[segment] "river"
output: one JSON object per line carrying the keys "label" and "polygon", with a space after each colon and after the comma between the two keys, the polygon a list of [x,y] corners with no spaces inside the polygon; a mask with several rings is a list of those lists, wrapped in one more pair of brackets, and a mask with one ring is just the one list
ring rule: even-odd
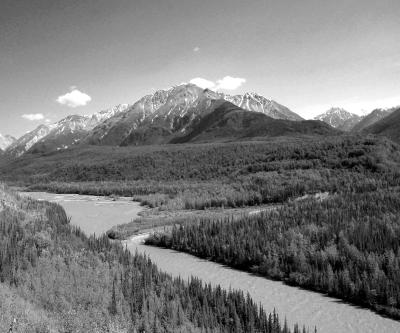
{"label": "river", "polygon": [[68,216],[71,217],[71,223],[77,225],[88,235],[95,233],[97,235],[104,233],[115,225],[126,223],[139,216],[137,214],[144,209],[138,202],[134,202],[131,198],[124,197],[120,197],[116,200],[108,197],[72,194],[57,194],[42,192],[20,192],[20,195],[29,196],[35,199],[55,202],[63,206]]}
{"label": "river", "polygon": [[[143,241],[146,235],[138,235],[124,242],[130,251],[146,253],[159,268],[174,276],[180,276],[185,279],[195,276],[212,285],[220,285],[225,288],[240,289],[249,294],[256,302],[260,302],[267,312],[271,312],[275,308],[280,316],[286,316],[289,324],[298,323],[305,324],[311,328],[317,326],[318,332],[333,333],[361,332],[366,333],[400,333],[400,322],[380,316],[372,311],[347,304],[336,299],[324,296],[320,294],[288,286],[280,282],[273,281],[208,261],[200,259],[190,255],[167,249],[158,248],[144,245]],[[34,198],[56,202],[62,205],[71,219],[71,223],[79,226],[88,234],[93,233],[100,234],[117,224],[125,223],[136,217],[143,207],[127,198],[119,199],[115,201],[102,197],[52,194],[40,192],[27,193]]]}

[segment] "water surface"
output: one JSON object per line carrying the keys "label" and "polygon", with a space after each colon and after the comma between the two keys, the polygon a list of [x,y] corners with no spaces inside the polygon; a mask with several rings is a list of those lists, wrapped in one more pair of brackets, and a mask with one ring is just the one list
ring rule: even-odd
{"label": "water surface", "polygon": [[58,203],[63,206],[68,216],[71,217],[71,223],[77,225],[88,235],[93,234],[99,235],[105,232],[115,225],[127,223],[133,219],[138,217],[138,213],[143,210],[139,203],[134,201],[130,198],[124,197],[120,197],[115,200],[111,198],[98,196],[71,194],[57,194],[42,192],[21,192],[19,193],[40,200],[44,200]]}

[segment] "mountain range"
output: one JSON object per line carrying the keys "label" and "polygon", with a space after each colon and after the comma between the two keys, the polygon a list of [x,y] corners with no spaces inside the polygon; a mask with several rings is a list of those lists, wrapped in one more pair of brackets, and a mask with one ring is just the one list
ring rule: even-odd
{"label": "mountain range", "polygon": [[362,132],[370,126],[378,122],[386,117],[396,110],[396,108],[384,109],[375,109],[370,113],[363,116],[359,116],[353,113],[347,111],[342,108],[332,108],[327,111],[315,117],[314,119],[322,121],[337,129],[347,132]]}
{"label": "mountain range", "polygon": [[244,110],[265,115],[275,119],[294,120],[300,121],[302,118],[281,104],[253,93],[247,93],[243,95],[232,96],[220,94],[208,89],[204,89],[192,84],[185,84],[166,90],[161,90],[151,95],[147,95],[135,103],[125,112],[110,118],[95,128],[91,132],[85,140],[86,143],[100,145],[132,145],[166,143],[179,137],[185,137],[199,124],[202,118],[212,113],[220,106],[226,102]]}
{"label": "mountain range", "polygon": [[243,95],[228,95],[201,88],[193,84],[183,84],[167,90],[160,90],[151,95],[147,95],[131,105],[126,104],[117,106],[109,110],[101,111],[90,116],[71,115],[54,124],[39,126],[34,130],[24,135],[8,147],[7,154],[14,156],[19,156],[29,151],[34,153],[66,149],[79,143],[97,145],[133,145],[167,143],[179,137],[184,137],[195,128],[202,118],[211,113],[223,103],[228,102],[243,110],[267,116],[276,119],[291,121],[302,121],[301,117],[283,105],[255,93],[247,93]]}
{"label": "mountain range", "polygon": [[[330,135],[339,134],[334,130],[358,132],[366,130],[392,113],[395,109],[384,110],[378,109],[362,117],[340,108],[332,108],[310,121],[306,121],[288,108],[272,100],[255,93],[246,93],[242,95],[229,95],[201,88],[193,84],[182,84],[166,90],[159,90],[143,97],[131,105],[123,104],[89,115],[71,115],[53,124],[43,124],[16,140],[9,136],[0,136],[0,150],[4,150],[8,156],[18,157],[27,152],[42,153],[66,149],[79,144],[120,146],[196,142],[206,142],[216,140],[239,140],[248,138],[285,135]],[[379,132],[378,128],[371,131],[371,133]]]}

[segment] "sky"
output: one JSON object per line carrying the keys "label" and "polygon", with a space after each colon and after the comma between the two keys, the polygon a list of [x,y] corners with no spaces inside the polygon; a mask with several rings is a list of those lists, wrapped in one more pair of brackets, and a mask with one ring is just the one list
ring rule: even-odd
{"label": "sky", "polygon": [[79,0],[0,0],[0,133],[19,136],[45,122],[55,122],[70,114],[90,114],[120,103],[132,103],[144,95],[185,82],[194,82],[231,94],[255,92],[279,102],[306,118],[311,118],[331,107],[343,107],[349,111],[361,114],[376,108],[400,105],[400,0],[246,0]]}

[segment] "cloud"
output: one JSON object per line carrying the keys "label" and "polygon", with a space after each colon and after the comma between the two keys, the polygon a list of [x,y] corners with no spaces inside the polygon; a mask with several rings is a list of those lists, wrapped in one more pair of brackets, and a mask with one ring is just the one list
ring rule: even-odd
{"label": "cloud", "polygon": [[246,79],[242,78],[237,78],[229,76],[225,76],[225,77],[219,80],[217,80],[217,88],[215,89],[231,90],[235,90],[240,87],[240,86],[246,82]]}
{"label": "cloud", "polygon": [[212,89],[215,87],[215,83],[209,80],[203,78],[197,77],[199,78],[195,78],[191,80],[190,79],[190,83],[194,84],[204,89]]}
{"label": "cloud", "polygon": [[229,76],[225,76],[224,78],[220,79],[215,82],[202,78],[198,77],[191,80],[190,79],[190,83],[194,84],[204,89],[209,88],[207,89],[220,90],[235,90],[239,88],[240,86],[246,82],[246,79],[242,78],[237,78]]}
{"label": "cloud", "polygon": [[193,51],[196,52],[200,51],[200,47],[198,46],[197,46],[193,48]]}
{"label": "cloud", "polygon": [[72,88],[70,92],[60,96],[56,99],[59,104],[65,105],[69,107],[74,108],[87,105],[92,99],[89,95],[78,90],[75,86],[70,87]]}
{"label": "cloud", "polygon": [[31,121],[35,121],[44,119],[44,115],[42,113],[38,113],[36,114],[23,114],[21,117],[27,120]]}

